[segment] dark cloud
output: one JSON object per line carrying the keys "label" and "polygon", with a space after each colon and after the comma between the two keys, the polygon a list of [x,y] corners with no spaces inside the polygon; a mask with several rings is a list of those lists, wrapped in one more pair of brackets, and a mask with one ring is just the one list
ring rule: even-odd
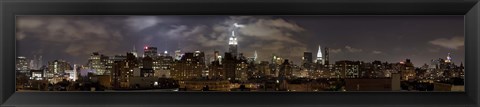
{"label": "dark cloud", "polygon": [[62,51],[66,54],[77,57],[83,55],[98,51],[103,51],[108,53],[112,53],[116,52],[108,48],[114,47],[118,47],[122,40],[124,36],[119,29],[113,29],[109,27],[109,26],[94,20],[82,19],[78,19],[70,17],[62,17],[51,16],[47,17],[31,18],[26,17],[26,18],[20,17],[22,18],[17,19],[18,24],[17,29],[17,40],[22,40],[28,38],[35,39],[45,44],[59,44],[65,47],[54,51]]}

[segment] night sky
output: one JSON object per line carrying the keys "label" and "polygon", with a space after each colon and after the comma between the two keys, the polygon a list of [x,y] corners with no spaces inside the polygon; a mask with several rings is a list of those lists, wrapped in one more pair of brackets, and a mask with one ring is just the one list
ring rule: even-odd
{"label": "night sky", "polygon": [[213,50],[219,50],[222,54],[228,49],[228,39],[230,33],[229,29],[235,22],[246,26],[239,29],[237,34],[239,51],[248,57],[252,57],[255,50],[257,51],[259,60],[269,60],[273,54],[292,60],[298,65],[305,50],[313,53],[315,58],[319,46],[331,48],[330,61],[345,60],[360,60],[370,62],[376,60],[392,62],[404,61],[407,57],[417,66],[427,63],[432,59],[445,58],[450,52],[454,63],[464,62],[465,55],[464,38],[464,19],[462,15],[456,16],[214,16],[210,16],[17,16],[17,56],[25,56],[30,59],[35,55],[43,55],[44,63],[57,59],[63,59],[74,64],[86,64],[89,56],[93,52],[99,52],[109,56],[120,54],[124,55],[135,47],[139,54],[143,54],[143,46],[149,46],[158,47],[158,52],[168,51],[172,56],[174,50],[180,49],[184,52],[192,52],[196,50],[205,51],[208,57],[213,56]]}

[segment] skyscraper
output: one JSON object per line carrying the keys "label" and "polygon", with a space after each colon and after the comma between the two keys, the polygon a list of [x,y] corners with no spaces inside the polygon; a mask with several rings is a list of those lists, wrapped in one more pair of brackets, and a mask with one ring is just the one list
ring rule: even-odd
{"label": "skyscraper", "polygon": [[[112,86],[115,88],[126,88],[130,87],[130,78],[134,76],[134,69],[139,67],[138,64],[138,62],[134,55],[131,53],[127,53],[127,55],[125,56],[121,56],[122,57],[121,60],[114,61],[113,66],[112,64],[113,71],[112,69],[111,76]],[[120,59],[120,55],[119,58]]]}
{"label": "skyscraper", "polygon": [[237,38],[235,36],[235,31],[232,31],[232,34],[230,38],[229,39],[229,50],[228,48],[230,54],[231,53],[233,56],[234,57],[236,58],[238,53],[237,52],[237,46],[238,48],[237,43]]}
{"label": "skyscraper", "polygon": [[233,57],[234,56],[230,53],[226,52],[224,55],[224,60],[223,58],[222,63],[224,67],[223,69],[225,73],[225,78],[228,80],[234,80],[236,75],[235,73],[236,69],[236,65],[237,59]]}
{"label": "skyscraper", "polygon": [[17,56],[16,70],[21,73],[28,73],[29,69],[28,63],[26,57],[20,56],[18,58]]}
{"label": "skyscraper", "polygon": [[97,75],[102,75],[109,74],[109,72],[107,72],[107,67],[108,57],[101,54],[97,52],[95,52],[91,54],[87,64],[88,68],[94,70],[94,74]]}
{"label": "skyscraper", "polygon": [[446,63],[450,63],[451,62],[451,58],[450,53],[448,53],[447,58],[445,61]]}
{"label": "skyscraper", "polygon": [[[73,70],[66,70],[65,73],[68,74],[68,79],[72,81],[76,81],[78,78],[78,74],[77,70],[78,68],[76,64],[73,64]],[[39,76],[41,75],[37,76],[37,77],[41,77]]]}
{"label": "skyscraper", "polygon": [[308,70],[311,68],[313,61],[313,56],[312,52],[304,52],[304,54],[302,58],[302,67]]}
{"label": "skyscraper", "polygon": [[153,59],[151,57],[147,56],[142,59],[143,61],[142,60],[143,64],[143,68],[140,69],[140,76],[143,77],[149,77],[153,76],[154,72],[153,69],[154,71],[153,67],[154,67]]}
{"label": "skyscraper", "polygon": [[155,59],[157,55],[157,48],[155,47],[151,47],[145,46],[144,51],[144,56],[146,57],[147,56],[152,58]]}
{"label": "skyscraper", "polygon": [[228,52],[232,54],[234,58],[236,58],[238,54],[238,43],[236,35],[235,37],[235,32],[236,28],[244,27],[242,26],[244,25],[239,25],[236,23],[234,23],[233,27],[231,29],[231,37],[229,39],[229,49],[228,49],[229,51]]}
{"label": "skyscraper", "polygon": [[317,59],[316,60],[318,64],[324,64],[323,60],[324,62],[322,55],[321,46],[319,45],[317,56]]}
{"label": "skyscraper", "polygon": [[311,52],[304,52],[303,61],[303,63],[312,63],[313,61],[312,55],[313,56]]}
{"label": "skyscraper", "polygon": [[329,64],[329,53],[330,49],[328,48],[324,48],[325,54],[324,52],[325,55],[324,60],[324,64],[327,65]]}
{"label": "skyscraper", "polygon": [[206,61],[205,57],[205,53],[200,51],[195,51],[194,53],[194,57],[197,58],[197,61],[198,59],[201,64],[206,64],[207,59]]}
{"label": "skyscraper", "polygon": [[73,70],[72,66],[67,62],[64,60],[55,60],[51,62],[48,62],[48,73],[50,74],[49,77],[53,77],[54,74],[60,74],[65,73],[66,70]]}
{"label": "skyscraper", "polygon": [[35,54],[34,57],[30,62],[30,69],[34,70],[38,70],[42,68],[43,64],[41,63],[43,62],[42,58],[43,60],[42,56],[37,57]]}
{"label": "skyscraper", "polygon": [[171,75],[173,79],[180,80],[185,80],[194,79],[196,78],[201,77],[202,71],[204,70],[205,66],[199,59],[202,59],[199,57],[203,57],[199,54],[198,53],[196,57],[196,53],[192,53],[188,52],[190,53],[185,53],[181,58],[181,59],[174,63],[173,62],[172,68],[173,66],[172,70]]}

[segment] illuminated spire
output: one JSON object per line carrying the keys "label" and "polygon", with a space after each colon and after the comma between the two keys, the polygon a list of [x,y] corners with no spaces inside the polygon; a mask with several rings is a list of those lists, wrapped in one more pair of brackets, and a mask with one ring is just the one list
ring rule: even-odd
{"label": "illuminated spire", "polygon": [[451,58],[450,53],[448,53],[447,58],[448,59],[444,61],[447,62],[449,62],[447,63],[451,62]]}
{"label": "illuminated spire", "polygon": [[237,39],[235,35],[235,32],[236,28],[240,28],[245,26],[243,25],[239,25],[238,23],[234,23],[232,28],[231,29],[231,37],[229,39],[229,45],[237,45],[238,44]]}
{"label": "illuminated spire", "polygon": [[230,38],[229,39],[229,45],[237,45],[237,38],[235,36],[235,31],[232,31],[232,34]]}
{"label": "illuminated spire", "polygon": [[317,59],[317,63],[323,64],[323,61],[321,48],[320,44],[318,48]]}

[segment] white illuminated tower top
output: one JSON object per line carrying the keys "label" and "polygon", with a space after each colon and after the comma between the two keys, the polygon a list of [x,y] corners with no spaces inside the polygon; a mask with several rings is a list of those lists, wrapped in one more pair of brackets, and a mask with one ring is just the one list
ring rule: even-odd
{"label": "white illuminated tower top", "polygon": [[445,60],[445,62],[450,63],[451,62],[451,58],[450,53],[449,52],[447,56],[447,60]]}
{"label": "white illuminated tower top", "polygon": [[317,56],[317,63],[323,64],[323,60],[322,55],[321,46],[319,45]]}
{"label": "white illuminated tower top", "polygon": [[232,31],[231,36],[229,39],[229,45],[237,45],[238,44],[237,39],[235,36],[235,31]]}

